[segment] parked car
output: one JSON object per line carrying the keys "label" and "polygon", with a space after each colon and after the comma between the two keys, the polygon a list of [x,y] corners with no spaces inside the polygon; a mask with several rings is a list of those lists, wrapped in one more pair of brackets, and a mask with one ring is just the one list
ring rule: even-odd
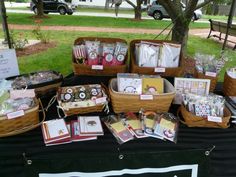
{"label": "parked car", "polygon": [[[76,7],[70,3],[66,2],[63,0],[43,0],[43,10],[45,14],[48,14],[49,12],[56,13],[60,13],[62,15],[69,14],[67,15],[72,15]],[[35,14],[37,14],[37,9],[36,4],[34,4],[31,0],[30,7],[32,11],[34,11]]]}
{"label": "parked car", "polygon": [[[160,3],[156,0],[157,1],[153,1],[151,5],[148,6],[147,10],[147,14],[157,20],[160,20],[164,18],[169,18],[169,15],[163,6],[159,4]],[[199,9],[195,10],[194,13],[193,20],[197,20],[201,18],[202,14],[202,11]],[[183,3],[181,3],[183,9],[185,9],[186,5]]]}

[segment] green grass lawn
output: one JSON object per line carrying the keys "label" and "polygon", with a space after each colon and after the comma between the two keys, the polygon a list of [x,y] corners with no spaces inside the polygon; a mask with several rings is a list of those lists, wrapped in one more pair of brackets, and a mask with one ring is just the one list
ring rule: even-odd
{"label": "green grass lawn", "polygon": [[[47,31],[50,35],[50,40],[57,42],[57,47],[49,49],[47,51],[32,55],[18,58],[18,61],[21,73],[27,73],[39,70],[49,70],[47,69],[58,71],[62,73],[63,75],[67,75],[73,72],[72,69],[71,52],[74,40],[79,37],[87,36],[100,37],[109,37],[126,39],[129,42],[134,39],[154,39],[155,35],[148,34],[142,35],[144,34],[136,34],[114,33],[78,32],[65,32],[59,31],[55,32],[51,31]],[[195,53],[199,52],[205,54],[215,55],[217,59],[219,57],[222,45],[217,43],[210,39],[204,39],[190,35],[188,43],[188,52],[187,50],[189,56],[194,56]],[[236,66],[236,52],[232,50],[227,50],[226,53],[227,56],[231,61],[227,63],[227,64],[220,74],[219,78],[222,82],[225,68],[232,66]],[[33,37],[32,31],[24,31],[28,39],[32,39]],[[0,33],[0,37],[4,37],[1,31]],[[21,31],[14,31],[17,32],[23,32]]]}
{"label": "green grass lawn", "polygon": [[[158,29],[162,29],[166,27],[166,26],[170,24],[170,21],[161,21],[150,19],[152,20],[146,20],[136,21],[132,19],[123,18],[101,17],[78,16],[71,16],[65,15],[67,16],[55,15],[48,15],[48,18],[43,19],[42,25],[48,25],[52,26],[56,25],[67,26],[91,26],[102,27],[123,28],[137,28]],[[22,14],[8,13],[8,23],[11,24],[17,24],[34,25],[35,23],[35,19],[32,14]],[[191,22],[190,27],[191,28],[209,28],[209,24],[205,23],[195,23]]]}

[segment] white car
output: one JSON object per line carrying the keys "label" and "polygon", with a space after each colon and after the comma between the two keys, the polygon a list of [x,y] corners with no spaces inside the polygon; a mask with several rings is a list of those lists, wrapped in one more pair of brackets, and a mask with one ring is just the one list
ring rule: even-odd
{"label": "white car", "polygon": [[[163,6],[159,4],[158,0],[154,1],[153,0],[152,4],[147,7],[147,14],[157,20],[160,20],[164,18],[169,18],[169,15]],[[194,11],[193,20],[197,20],[201,18],[202,16],[202,11],[199,9],[198,9]],[[186,6],[185,4],[181,2],[181,3],[183,10],[187,7]]]}

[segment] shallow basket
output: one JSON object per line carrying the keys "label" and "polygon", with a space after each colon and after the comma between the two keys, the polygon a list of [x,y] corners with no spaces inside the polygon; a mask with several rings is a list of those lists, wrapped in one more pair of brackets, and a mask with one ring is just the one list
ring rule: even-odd
{"label": "shallow basket", "polygon": [[217,84],[218,79],[217,75],[216,77],[208,76],[202,73],[200,73],[195,70],[194,77],[200,79],[209,79],[210,81],[210,87],[209,91],[212,92],[214,92],[215,88]]}
{"label": "shallow basket", "polygon": [[146,110],[151,110],[159,112],[168,112],[170,106],[173,99],[175,95],[175,90],[173,86],[168,80],[164,79],[164,92],[166,93],[155,95],[153,95],[153,100],[142,100],[140,99],[140,95],[128,94],[118,92],[117,83],[117,79],[111,79],[110,83],[109,84],[109,93],[111,100],[113,109],[115,113],[128,112],[138,112],[142,108]]}
{"label": "shallow basket", "polygon": [[[131,68],[131,72],[134,73],[145,74],[154,75],[156,74],[164,76],[170,76],[174,77],[177,76],[181,76],[183,73],[184,69],[182,64],[183,60],[183,56],[181,51],[179,63],[179,67],[171,68],[165,68],[165,72],[155,72],[155,68],[153,67],[140,67],[136,64],[135,51],[135,45],[136,43],[140,43],[141,41],[145,41],[149,42],[156,43],[160,44],[164,42],[171,43],[175,43],[171,41],[159,40],[152,40],[141,39],[137,40],[134,40],[130,42],[130,54]],[[161,66],[160,68],[162,68]]]}
{"label": "shallow basket", "polygon": [[[103,69],[101,70],[96,69],[92,69],[92,66],[84,64],[79,64],[74,61],[76,61],[72,51],[72,60],[73,70],[75,75],[109,75],[115,75],[118,73],[123,73],[127,72],[128,68],[128,51],[125,58],[125,64],[116,66],[103,66]],[[74,41],[74,45],[76,45],[83,44],[85,40],[94,41],[98,41],[108,43],[114,43],[119,42],[126,43],[127,45],[127,41],[117,38],[106,38],[88,37],[80,37],[82,38],[78,38]]]}
{"label": "shallow basket", "polygon": [[236,96],[236,79],[233,78],[229,76],[227,72],[225,72],[224,79],[223,88],[223,92],[225,96]]}
{"label": "shallow basket", "polygon": [[200,117],[195,115],[190,112],[189,112],[182,104],[178,110],[178,116],[181,113],[183,120],[181,122],[189,127],[200,127],[217,128],[228,128],[229,126],[229,122],[231,115],[230,111],[225,106],[224,112],[224,116],[221,123],[208,121],[207,118]]}
{"label": "shallow basket", "polygon": [[[57,90],[59,86],[60,88],[63,78],[62,74],[59,73],[55,71],[50,71],[48,72],[53,72],[54,74],[59,76],[59,78],[51,81],[41,83],[37,84],[29,85],[28,84],[27,89],[34,89],[37,96],[37,97],[41,97],[46,95],[51,92],[54,92],[54,94]],[[25,74],[20,75],[7,78],[7,80],[12,80],[16,78],[16,77],[23,76],[29,76],[27,75],[38,73],[36,72],[33,73]],[[43,70],[42,72],[44,72]],[[47,72],[46,70],[45,72]],[[23,87],[22,89],[24,89]]]}
{"label": "shallow basket", "polygon": [[43,118],[41,122],[39,122],[39,105],[43,108],[40,100],[35,99],[35,101],[36,105],[32,108],[24,111],[24,115],[16,118],[11,119],[7,119],[7,116],[1,116],[0,119],[0,137],[5,137],[19,134],[33,129],[39,126],[45,119],[45,114],[43,110]]}
{"label": "shallow basket", "polygon": [[65,116],[69,116],[79,114],[83,114],[95,112],[102,112],[105,106],[104,104],[101,104],[99,105],[87,107],[73,108],[68,110],[62,109],[65,115]]}

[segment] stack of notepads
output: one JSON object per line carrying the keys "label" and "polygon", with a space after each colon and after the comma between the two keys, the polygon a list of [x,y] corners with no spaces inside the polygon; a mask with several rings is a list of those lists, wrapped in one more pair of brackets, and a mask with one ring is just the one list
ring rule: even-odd
{"label": "stack of notepads", "polygon": [[232,123],[236,124],[236,96],[226,96],[225,98],[226,102],[226,106],[228,107],[232,114],[231,118],[233,118]]}
{"label": "stack of notepads", "polygon": [[46,146],[63,144],[80,141],[84,141],[97,139],[97,136],[105,135],[104,134],[103,130],[99,116],[79,116],[77,120],[73,120],[67,123],[66,123],[64,119],[56,119],[43,122],[42,127],[42,131],[44,142]]}

